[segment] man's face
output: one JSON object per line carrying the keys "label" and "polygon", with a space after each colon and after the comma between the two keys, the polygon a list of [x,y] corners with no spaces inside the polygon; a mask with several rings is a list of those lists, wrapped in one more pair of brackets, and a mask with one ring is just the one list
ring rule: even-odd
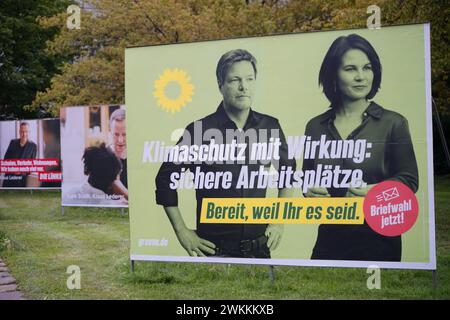
{"label": "man's face", "polygon": [[19,131],[20,139],[21,143],[26,143],[28,141],[29,133],[29,129],[28,125],[22,125],[21,127],[20,125]]}
{"label": "man's face", "polygon": [[239,61],[231,65],[225,77],[224,82],[221,86],[220,90],[223,96],[223,100],[226,107],[241,110],[245,110],[251,107],[253,98],[256,78],[252,63],[248,61]]}
{"label": "man's face", "polygon": [[123,159],[127,155],[125,154],[126,150],[126,128],[125,121],[120,121],[114,120],[112,124],[112,129],[111,127],[113,139],[114,149],[115,152],[118,157]]}

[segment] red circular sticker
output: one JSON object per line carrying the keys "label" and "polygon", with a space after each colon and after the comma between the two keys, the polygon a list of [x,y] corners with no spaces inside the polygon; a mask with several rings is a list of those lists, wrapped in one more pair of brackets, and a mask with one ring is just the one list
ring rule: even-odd
{"label": "red circular sticker", "polygon": [[405,185],[396,181],[384,181],[373,187],[367,194],[364,200],[364,212],[365,220],[370,227],[376,232],[385,236],[397,236],[402,234],[409,230],[413,226],[417,219],[418,215],[418,202],[414,193]]}

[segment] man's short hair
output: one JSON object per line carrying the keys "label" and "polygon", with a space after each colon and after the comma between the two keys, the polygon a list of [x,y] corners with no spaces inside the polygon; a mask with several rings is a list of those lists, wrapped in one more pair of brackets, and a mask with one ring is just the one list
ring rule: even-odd
{"label": "man's short hair", "polygon": [[120,108],[118,109],[117,109],[111,114],[110,119],[110,128],[112,128],[113,122],[116,121],[124,121],[125,119],[125,110]]}
{"label": "man's short hair", "polygon": [[230,68],[234,63],[242,61],[248,61],[252,64],[256,78],[257,70],[256,64],[257,64],[256,58],[252,54],[247,51],[243,49],[236,49],[224,53],[218,62],[216,70],[216,75],[219,87],[220,87],[224,84],[227,73]]}
{"label": "man's short hair", "polygon": [[19,127],[25,126],[29,126],[29,123],[25,121],[24,121],[20,123]]}
{"label": "man's short hair", "polygon": [[322,63],[319,75],[319,86],[323,86],[323,92],[331,103],[332,108],[339,107],[342,102],[341,99],[341,93],[337,84],[338,70],[342,62],[342,58],[347,51],[352,49],[356,49],[360,50],[366,54],[372,66],[374,77],[371,90],[365,99],[370,99],[374,97],[380,88],[382,68],[379,57],[372,45],[364,38],[356,34],[350,34],[352,35],[338,37],[331,45]]}

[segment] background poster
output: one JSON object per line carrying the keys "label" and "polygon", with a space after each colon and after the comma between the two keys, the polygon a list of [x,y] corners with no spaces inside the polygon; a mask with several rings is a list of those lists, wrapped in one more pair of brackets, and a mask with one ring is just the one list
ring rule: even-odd
{"label": "background poster", "polygon": [[[126,94],[128,133],[130,189],[130,208],[131,260],[138,260],[243,263],[285,265],[367,267],[375,262],[381,267],[435,269],[433,164],[432,157],[429,24],[388,27],[377,30],[360,29],[285,35],[131,48],[126,49]],[[257,59],[257,72],[252,110],[274,117],[278,120],[286,138],[304,135],[306,126],[310,120],[327,111],[330,105],[318,84],[318,75],[326,53],[335,39],[355,33],[369,41],[379,56],[382,67],[381,88],[372,100],[386,109],[402,115],[407,121],[417,164],[419,185],[415,193],[418,215],[412,227],[401,235],[401,261],[331,259],[310,259],[318,236],[319,224],[286,223],[278,248],[272,251],[270,259],[189,255],[181,245],[162,206],[157,204],[155,198],[155,180],[162,163],[148,161],[148,148],[152,141],[167,146],[175,145],[187,126],[194,121],[214,113],[222,100],[216,77],[216,66],[221,56],[226,52],[236,49],[246,49]],[[178,205],[187,228],[195,230],[197,226],[196,209],[197,203],[194,189],[178,189]],[[293,200],[304,201],[301,188],[294,188]],[[266,198],[277,198],[277,189],[267,189]],[[296,170],[302,169],[303,159],[296,159]]]}
{"label": "background poster", "polygon": [[60,114],[61,128],[62,161],[66,165],[63,170],[62,199],[62,206],[127,207],[127,175],[126,166],[127,156],[125,114],[125,106],[116,105],[112,106],[82,106],[61,108]]}
{"label": "background poster", "polygon": [[31,189],[60,188],[61,184],[60,141],[60,136],[59,119],[41,119],[37,120],[22,120],[4,121],[0,122],[0,188],[7,189]]}

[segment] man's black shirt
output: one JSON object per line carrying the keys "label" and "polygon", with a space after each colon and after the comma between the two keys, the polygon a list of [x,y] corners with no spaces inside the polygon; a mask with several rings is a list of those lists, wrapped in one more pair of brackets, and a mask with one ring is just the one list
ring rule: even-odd
{"label": "man's black shirt", "polygon": [[[210,139],[204,137],[205,130],[214,129],[219,130],[225,140],[227,130],[237,130],[238,136],[236,141],[247,143],[245,162],[239,163],[206,163],[176,164],[172,162],[164,162],[159,171],[156,178],[156,203],[165,207],[178,206],[178,199],[177,190],[170,189],[170,175],[174,172],[180,172],[184,168],[189,168],[190,172],[194,172],[198,166],[202,172],[223,172],[228,171],[232,173],[232,180],[231,187],[227,189],[220,188],[212,189],[196,189],[197,208],[196,212],[197,222],[197,232],[200,237],[216,243],[221,240],[241,240],[254,239],[264,234],[267,224],[200,224],[200,215],[203,198],[264,198],[266,194],[266,189],[251,188],[247,189],[235,187],[241,170],[244,165],[248,166],[248,171],[258,171],[262,164],[268,170],[271,164],[258,161],[249,162],[250,142],[247,135],[251,130],[256,133],[258,143],[269,142],[271,138],[279,138],[281,143],[279,150],[280,161],[271,161],[276,170],[288,165],[295,171],[295,160],[289,160],[286,139],[276,118],[250,110],[247,121],[243,129],[239,131],[236,125],[227,115],[221,102],[216,112],[188,125],[186,129],[192,141],[187,141],[182,137],[176,145],[210,144]],[[194,136],[195,127],[201,125],[201,138]]]}

